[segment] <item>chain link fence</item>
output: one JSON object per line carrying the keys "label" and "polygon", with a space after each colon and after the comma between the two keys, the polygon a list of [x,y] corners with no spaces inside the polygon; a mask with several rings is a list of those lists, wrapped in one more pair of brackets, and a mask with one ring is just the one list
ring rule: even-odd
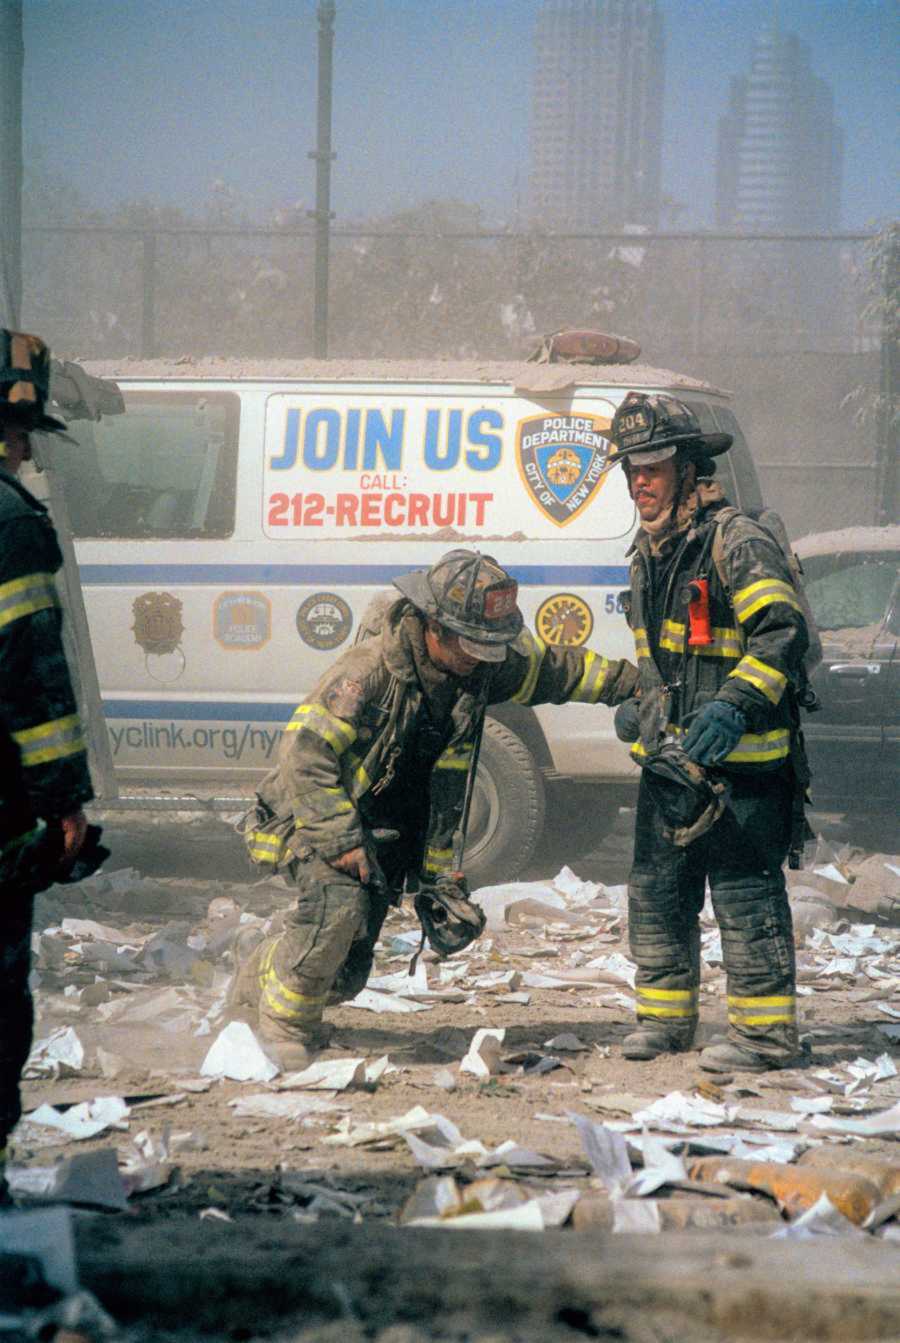
{"label": "chain link fence", "polygon": [[[645,363],[703,377],[735,393],[735,409],[752,445],[767,499],[780,508],[794,533],[893,519],[895,502],[885,463],[889,437],[879,425],[879,383],[883,375],[880,323],[866,317],[873,298],[866,236],[597,235],[587,236],[461,231],[434,227],[340,230],[332,232],[329,283],[329,355],[342,358],[519,358],[531,350],[541,334],[567,326],[597,327],[639,339]],[[127,356],[305,358],[313,352],[314,236],[307,230],[99,225],[28,227],[24,235],[24,325],[42,333],[61,356],[83,359]]]}

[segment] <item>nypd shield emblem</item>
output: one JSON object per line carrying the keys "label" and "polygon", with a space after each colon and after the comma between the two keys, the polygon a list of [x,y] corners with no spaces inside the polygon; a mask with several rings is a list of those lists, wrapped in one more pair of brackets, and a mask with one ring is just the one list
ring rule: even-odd
{"label": "nypd shield emblem", "polygon": [[590,414],[538,415],[521,421],[517,427],[516,450],[519,472],[529,494],[545,515],[557,526],[565,526],[581,513],[602,483],[611,445],[608,438],[609,420]]}

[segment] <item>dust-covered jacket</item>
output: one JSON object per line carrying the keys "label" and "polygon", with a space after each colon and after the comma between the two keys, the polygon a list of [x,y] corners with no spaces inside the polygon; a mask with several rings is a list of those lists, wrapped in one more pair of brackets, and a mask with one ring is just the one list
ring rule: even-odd
{"label": "dust-covered jacket", "polygon": [[53,576],[63,561],[47,510],[15,477],[0,465],[0,853],[33,830],[37,819],[54,820],[71,813],[93,797],[84,742],[61,637],[62,613]]}
{"label": "dust-covered jacket", "polygon": [[329,861],[363,844],[373,826],[396,826],[417,841],[419,874],[430,879],[453,868],[453,838],[462,818],[467,779],[485,705],[512,701],[527,705],[571,702],[616,704],[634,694],[638,670],[626,660],[611,661],[587,648],[550,647],[524,630],[499,663],[482,663],[466,678],[453,677],[434,668],[424,648],[424,619],[405,597],[388,606],[380,632],[347,650],[324,675],[287,725],[276,766],[259,787],[260,816],[246,838],[253,859],[277,866],[311,849]]}
{"label": "dust-covered jacket", "polygon": [[[702,486],[671,532],[655,540],[639,529],[632,547],[630,622],[635,641],[641,685],[640,713],[641,735],[631,752],[639,761],[658,747],[663,734],[676,735],[688,729],[695,712],[712,699],[721,699],[738,708],[748,727],[722,766],[741,771],[782,768],[791,756],[798,720],[795,692],[800,683],[808,638],[806,623],[784,554],[770,532],[750,517],[732,509],[716,484]],[[689,646],[688,585],[698,577],[708,579],[712,643]],[[721,528],[721,575],[712,555],[712,542]]]}

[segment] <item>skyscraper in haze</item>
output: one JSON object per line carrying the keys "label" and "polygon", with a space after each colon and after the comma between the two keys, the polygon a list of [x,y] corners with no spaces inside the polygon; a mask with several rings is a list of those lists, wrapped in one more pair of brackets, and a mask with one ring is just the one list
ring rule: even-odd
{"label": "skyscraper in haze", "polygon": [[543,0],[537,19],[532,114],[530,201],[532,218],[538,224],[559,229],[618,228],[626,224],[656,225],[659,211],[664,60],[663,30],[657,0]]}
{"label": "skyscraper in haze", "polygon": [[824,231],[839,228],[842,161],[842,133],[834,121],[832,92],[826,82],[811,73],[808,48],[799,38],[773,27],[763,32],[755,42],[750,73],[732,78],[728,109],[719,122],[717,174],[716,224],[751,231]]}

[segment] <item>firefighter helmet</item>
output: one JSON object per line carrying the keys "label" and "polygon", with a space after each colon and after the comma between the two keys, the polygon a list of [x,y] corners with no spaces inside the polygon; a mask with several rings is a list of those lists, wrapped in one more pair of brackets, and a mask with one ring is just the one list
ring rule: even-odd
{"label": "firefighter helmet", "polygon": [[695,414],[684,402],[665,394],[645,394],[632,391],[628,393],[615,413],[609,435],[617,448],[611,464],[623,460],[635,465],[647,465],[667,459],[679,453],[687,457],[714,457],[728,450],[734,441],[729,433],[703,431]]}
{"label": "firefighter helmet", "polygon": [[517,604],[518,583],[491,557],[468,549],[456,549],[447,553],[428,570],[416,570],[394,579],[394,584],[419,610],[462,638],[464,650],[486,661],[502,661],[505,656],[505,646],[514,640],[523,626],[523,618]]}
{"label": "firefighter helmet", "polygon": [[46,414],[45,409],[49,396],[50,366],[50,352],[45,343],[36,336],[0,328],[0,426],[10,425],[28,432],[35,430],[62,432],[66,429],[65,423]]}

